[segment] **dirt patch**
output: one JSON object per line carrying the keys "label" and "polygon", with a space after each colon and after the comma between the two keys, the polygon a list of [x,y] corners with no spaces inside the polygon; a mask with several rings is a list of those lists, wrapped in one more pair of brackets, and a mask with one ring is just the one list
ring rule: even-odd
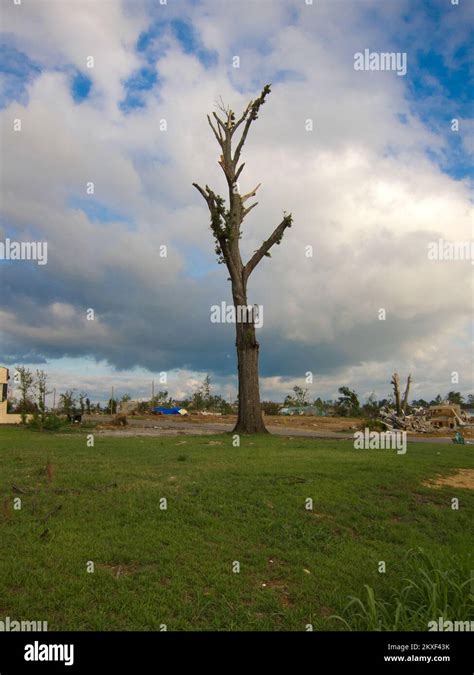
{"label": "dirt patch", "polygon": [[293,603],[290,597],[287,586],[285,582],[280,580],[268,580],[261,583],[261,587],[263,590],[270,589],[276,592],[279,603],[284,607],[291,607]]}
{"label": "dirt patch", "polygon": [[139,567],[135,565],[123,564],[96,563],[96,568],[104,570],[108,572],[116,578],[118,578],[121,576],[127,576],[132,574],[136,572]]}
{"label": "dirt patch", "polygon": [[106,571],[114,577],[118,579],[122,576],[129,576],[144,571],[148,571],[151,569],[156,569],[158,563],[154,562],[142,564],[138,562],[126,563],[120,563],[96,563],[95,566],[99,569]]}
{"label": "dirt patch", "polygon": [[318,519],[330,518],[333,519],[333,516],[324,513],[320,513],[313,511],[306,511],[307,514],[312,517]]}
{"label": "dirt patch", "polygon": [[474,469],[459,469],[455,474],[448,476],[440,476],[423,482],[422,484],[427,487],[433,488],[450,487],[454,487],[474,490]]}
{"label": "dirt patch", "polygon": [[[194,434],[206,433],[205,427],[226,425],[234,427],[237,420],[236,415],[205,416],[193,413],[188,416],[166,416],[166,420],[159,416],[150,415],[137,417],[129,416],[129,425],[136,428],[150,427],[158,430],[162,433],[152,435],[160,435],[164,432],[168,432],[174,428],[185,432],[187,427],[191,427]],[[267,415],[263,417],[267,426],[279,427],[291,429],[301,429],[309,431],[317,431],[321,430],[332,432],[350,431],[358,429],[361,423],[361,418],[331,417]],[[87,421],[99,422],[97,429],[104,432],[117,431],[117,427],[111,426],[112,419],[105,419],[101,417],[87,417]],[[204,427],[202,431],[195,427]]]}
{"label": "dirt patch", "polygon": [[[188,416],[159,416],[152,415],[128,417],[128,427],[117,428],[110,425],[111,416],[87,416],[83,421],[93,424],[99,424],[95,428],[97,434],[117,437],[162,437],[198,435],[212,435],[231,432],[235,426],[236,420],[236,415],[205,416],[193,413]],[[363,420],[359,418],[298,416],[273,416],[267,415],[264,420],[270,433],[281,435],[290,436],[288,440],[299,441],[304,437],[336,438],[341,435],[346,438],[350,438],[355,430],[359,430]],[[409,433],[410,439],[425,440],[435,438],[439,441],[446,442],[446,436],[452,439],[453,431],[444,429],[430,434],[423,434]],[[463,428],[463,435],[470,438],[474,431],[474,426],[469,428]]]}
{"label": "dirt patch", "polygon": [[178,429],[171,429],[163,427],[141,427],[135,426],[132,428],[128,427],[127,429],[115,427],[106,428],[102,425],[96,433],[103,436],[116,437],[157,437],[161,436],[166,437],[174,437],[188,435],[212,435],[217,432],[213,430],[198,429],[192,428],[188,430]]}

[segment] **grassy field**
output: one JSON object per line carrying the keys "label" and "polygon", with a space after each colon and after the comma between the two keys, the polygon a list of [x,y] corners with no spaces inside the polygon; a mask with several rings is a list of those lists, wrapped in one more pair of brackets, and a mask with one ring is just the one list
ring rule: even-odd
{"label": "grassy field", "polygon": [[[411,443],[405,456],[390,450],[355,450],[350,442],[274,437],[241,437],[241,447],[233,448],[231,435],[172,438],[116,438],[96,436],[95,447],[87,447],[85,434],[50,434],[3,427],[0,431],[0,619],[48,620],[49,630],[158,630],[165,623],[168,630],[304,630],[309,623],[317,630],[343,630],[348,627],[330,616],[342,613],[349,596],[365,597],[365,583],[374,589],[376,599],[389,602],[394,589],[403,589],[404,578],[414,572],[407,552],[421,547],[431,561],[453,579],[460,578],[459,592],[469,598],[469,576],[474,567],[471,550],[474,494],[467,488],[443,487],[435,489],[422,484],[428,479],[473,467],[473,447]],[[426,619],[436,618],[424,612],[403,627],[426,630]],[[13,499],[22,499],[21,509],[15,511]],[[452,497],[459,498],[459,509],[452,509]],[[305,509],[307,498],[313,499],[313,510]],[[379,573],[379,561],[385,561],[386,573]],[[233,573],[234,560],[240,562],[240,572]],[[94,562],[94,573],[87,572],[88,561]],[[459,604],[445,611],[461,611]],[[448,617],[465,620],[473,616]]]}

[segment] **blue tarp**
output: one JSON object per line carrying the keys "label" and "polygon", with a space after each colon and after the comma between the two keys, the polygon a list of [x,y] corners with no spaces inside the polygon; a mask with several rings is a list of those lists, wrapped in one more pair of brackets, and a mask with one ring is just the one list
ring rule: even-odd
{"label": "blue tarp", "polygon": [[156,407],[152,409],[154,413],[159,413],[167,415],[174,415],[181,414],[178,412],[182,409],[178,407],[171,408],[157,407]]}

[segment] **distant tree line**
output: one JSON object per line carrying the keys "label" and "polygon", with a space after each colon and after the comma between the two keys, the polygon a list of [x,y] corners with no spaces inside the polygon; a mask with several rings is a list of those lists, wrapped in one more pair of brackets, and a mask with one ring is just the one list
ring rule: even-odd
{"label": "distant tree line", "polygon": [[[33,423],[41,427],[51,415],[63,414],[67,416],[101,414],[116,414],[119,405],[131,400],[130,394],[125,393],[118,399],[111,397],[106,404],[92,403],[86,392],[77,393],[75,389],[67,389],[59,395],[55,410],[48,409],[46,405],[46,397],[53,392],[48,389],[48,375],[42,370],[32,371],[25,367],[19,365],[15,370],[15,383],[20,396],[8,400],[8,412],[21,414],[24,423],[29,415],[33,418]],[[283,401],[283,406],[288,408],[315,407],[321,414],[351,417],[359,417],[376,418],[383,407],[393,407],[395,403],[393,393],[378,401],[373,393],[362,404],[355,391],[346,386],[342,386],[338,389],[339,397],[334,400],[324,400],[320,397],[312,398],[309,390],[296,385]],[[138,402],[136,410],[140,414],[148,414],[156,407],[172,407],[178,405],[187,409],[191,412],[210,411],[225,414],[235,413],[238,405],[237,401],[230,403],[223,396],[212,393],[210,376],[206,375],[203,381],[189,398],[178,401],[172,398],[167,390],[160,391],[148,401]],[[474,394],[470,394],[465,398],[460,392],[450,391],[443,397],[439,394],[433,400],[415,399],[407,406],[407,412],[415,408],[441,404],[445,401],[459,405],[463,408],[474,408]],[[277,415],[282,407],[281,403],[273,401],[262,401],[262,409],[266,415]]]}
{"label": "distant tree line", "polygon": [[[342,386],[338,389],[339,397],[335,400],[323,400],[319,397],[311,399],[309,390],[298,386],[294,386],[291,394],[287,395],[284,400],[284,407],[305,407],[310,406],[316,408],[323,414],[332,414],[337,416],[354,417],[377,417],[381,408],[395,406],[394,396],[390,394],[385,398],[377,400],[374,393],[370,394],[364,403],[360,402],[359,397],[355,391],[346,386]],[[474,394],[469,394],[465,399],[460,392],[450,391],[443,397],[439,394],[430,401],[422,399],[412,400],[406,409],[407,413],[414,408],[425,407],[432,405],[439,405],[446,401],[451,404],[457,404],[464,408],[474,408]],[[262,402],[265,414],[277,414],[282,405],[272,402]]]}

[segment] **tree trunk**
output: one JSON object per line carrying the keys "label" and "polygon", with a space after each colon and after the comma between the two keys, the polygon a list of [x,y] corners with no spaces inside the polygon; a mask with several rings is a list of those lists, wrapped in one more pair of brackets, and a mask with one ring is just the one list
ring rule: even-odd
{"label": "tree trunk", "polygon": [[236,342],[238,363],[239,386],[238,403],[238,417],[234,432],[247,434],[262,433],[267,433],[261,411],[259,388],[259,375],[258,366],[259,344],[256,338],[254,324],[236,323],[237,338]]}
{"label": "tree trunk", "polygon": [[406,409],[407,407],[410,388],[411,382],[411,374],[409,374],[406,387],[402,401],[401,406],[402,412],[406,414]]}
{"label": "tree trunk", "polygon": [[268,433],[263,420],[261,409],[259,387],[259,369],[258,365],[259,351],[259,344],[257,340],[253,315],[250,322],[238,322],[238,306],[248,306],[245,289],[239,289],[238,293],[234,293],[234,304],[236,312],[236,342],[238,365],[239,392],[238,397],[238,417],[234,432],[245,434]]}
{"label": "tree trunk", "polygon": [[396,410],[397,415],[401,415],[402,410],[401,409],[400,387],[400,383],[398,374],[394,372],[391,382],[393,386],[394,391],[394,395]]}

